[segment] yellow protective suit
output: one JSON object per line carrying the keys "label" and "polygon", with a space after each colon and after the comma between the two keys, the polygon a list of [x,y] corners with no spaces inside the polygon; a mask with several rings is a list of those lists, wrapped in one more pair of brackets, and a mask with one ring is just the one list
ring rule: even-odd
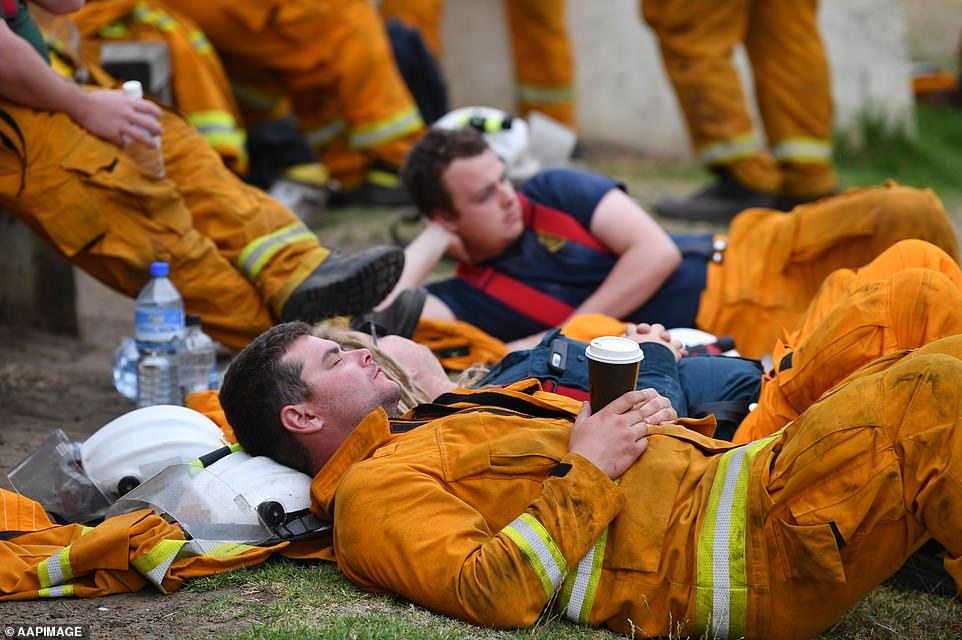
{"label": "yellow protective suit", "polygon": [[[190,578],[215,574],[259,564],[276,552],[285,548],[287,543],[266,547],[208,541],[186,541],[182,530],[147,509],[110,518],[93,528],[77,524],[53,525],[48,522],[28,529],[5,528],[0,550],[0,600],[22,600],[59,597],[91,597],[138,591],[150,583],[163,593],[173,592]],[[16,501],[33,502],[0,488],[5,516]],[[11,526],[11,519],[5,517],[6,528]]]}
{"label": "yellow protective suit", "polygon": [[159,119],[163,127],[162,144],[167,177],[158,179],[143,173],[122,149],[85,131],[63,114],[40,112],[0,101],[0,110],[9,118],[0,119],[0,131],[11,144],[0,147],[0,203],[80,268],[125,295],[135,296],[149,278],[149,264],[157,259],[171,262],[171,278],[183,297],[187,313],[199,313],[209,334],[231,348],[240,348],[273,324],[291,293],[330,253],[295,215],[262,192],[241,182],[189,124],[166,110]]}
{"label": "yellow protective suit", "polygon": [[[832,160],[832,104],[828,65],[817,25],[817,0],[785,0],[774,2],[759,0],[643,0],[640,4],[643,16],[658,37],[667,74],[677,94],[696,153],[705,166],[726,166],[740,183],[754,190],[797,198],[808,198],[829,193],[837,186]],[[739,76],[732,62],[733,47],[744,44],[751,62],[757,103],[771,152],[766,149],[754,128]]]}
{"label": "yellow protective suit", "polygon": [[651,427],[646,452],[615,484],[586,459],[568,451],[569,431],[580,403],[540,391],[533,381],[481,392],[456,392],[392,421],[379,409],[362,422],[313,480],[314,510],[334,518],[336,559],[342,572],[363,589],[392,592],[440,613],[495,627],[532,626],[548,611],[574,621],[642,636],[805,638],[816,635],[895,570],[931,535],[947,548],[946,565],[958,582],[962,575],[962,491],[962,428],[958,406],[944,400],[962,395],[962,337],[930,345],[927,353],[887,361],[868,374],[851,379],[774,437],[740,447],[707,438],[679,425]]}
{"label": "yellow protective suit", "polygon": [[[520,114],[524,115],[536,110],[547,115],[574,129],[574,63],[571,43],[568,36],[565,0],[511,0],[503,3],[507,16]],[[441,23],[443,7],[442,0],[381,0],[380,9],[385,18],[396,18],[407,25],[419,30],[430,50],[440,59],[442,52]]]}
{"label": "yellow protective suit", "polygon": [[99,0],[90,2],[71,16],[82,37],[81,48],[85,58],[99,64],[101,60],[101,46],[113,42],[165,42],[171,54],[173,101],[189,121],[236,172],[243,173],[247,166],[244,131],[240,119],[240,113],[221,61],[202,31],[188,18],[170,9],[163,0]]}
{"label": "yellow protective suit", "polygon": [[716,335],[734,336],[736,349],[745,357],[758,358],[770,351],[783,330],[791,330],[805,312],[823,281],[836,269],[863,267],[897,241],[908,239],[924,240],[940,248],[957,262],[959,249],[954,230],[939,199],[932,191],[887,184],[881,187],[854,189],[840,195],[797,207],[789,214],[766,209],[751,209],[738,214],[731,224],[727,248],[720,262],[709,262],[706,289],[702,292],[695,326]]}
{"label": "yellow protective suit", "polygon": [[881,356],[901,350],[917,348],[941,338],[962,333],[962,274],[957,263],[939,249],[921,241],[911,240],[898,243],[863,268],[856,270],[840,269],[829,276],[796,329],[777,342],[773,351],[774,369],[766,374],[756,409],[748,414],[735,433],[732,442],[743,443],[770,435],[794,419],[826,392],[861,367]]}
{"label": "yellow protective suit", "polygon": [[412,143],[423,130],[423,121],[396,67],[384,27],[370,1],[362,0],[165,0],[169,5],[196,21],[220,54],[246,115],[248,107],[276,116],[279,102],[286,96],[311,146],[318,150],[321,161],[344,187],[350,190],[361,183],[376,160],[398,167]]}

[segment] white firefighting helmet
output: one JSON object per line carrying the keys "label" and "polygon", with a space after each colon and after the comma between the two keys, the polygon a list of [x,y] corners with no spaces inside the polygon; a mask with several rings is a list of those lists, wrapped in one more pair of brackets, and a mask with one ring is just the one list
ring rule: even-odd
{"label": "white firefighting helmet", "polygon": [[199,412],[181,406],[169,405],[156,405],[135,410],[122,415],[101,428],[83,442],[80,448],[82,468],[89,477],[100,486],[109,497],[116,499],[168,466],[190,462],[205,454],[226,444],[223,433],[215,423]]}
{"label": "white firefighting helmet", "polygon": [[[310,476],[275,462],[264,456],[253,457],[241,451],[221,450],[223,456],[204,467],[200,460],[192,464],[171,466],[147,481],[117,501],[108,513],[113,515],[145,507],[150,507],[173,518],[194,538],[262,544],[280,540],[292,540],[327,532],[331,527],[310,514]],[[217,457],[216,452],[203,458],[209,460]]]}
{"label": "white firefighting helmet", "polygon": [[482,133],[488,145],[504,162],[509,179],[515,183],[521,184],[540,170],[539,162],[531,155],[529,129],[525,120],[498,109],[482,106],[471,106],[456,109],[446,114],[431,126],[446,129],[454,129],[470,126]]}

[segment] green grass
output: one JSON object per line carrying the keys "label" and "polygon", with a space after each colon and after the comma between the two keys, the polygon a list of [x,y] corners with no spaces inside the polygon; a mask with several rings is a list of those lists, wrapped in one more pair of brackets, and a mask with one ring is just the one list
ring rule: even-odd
{"label": "green grass", "polygon": [[837,165],[841,182],[847,186],[878,184],[889,178],[910,186],[933,188],[944,199],[955,201],[962,198],[962,110],[946,106],[919,104],[916,111],[918,135],[913,138],[905,130],[894,129],[887,125],[882,118],[866,114],[860,120],[859,125],[852,134],[838,136],[836,154]]}
{"label": "green grass", "polygon": [[[184,589],[195,593],[212,592],[215,596],[186,614],[187,619],[193,616],[242,621],[238,629],[217,635],[221,640],[248,639],[291,639],[309,637],[365,639],[404,639],[421,640],[475,638],[485,640],[613,640],[619,636],[603,630],[594,630],[553,619],[541,621],[534,629],[502,631],[486,629],[434,614],[398,598],[367,593],[355,587],[339,574],[333,565],[276,559],[252,569],[193,580]],[[962,601],[883,586],[876,589],[821,636],[821,640],[885,640],[897,638],[911,638],[921,640],[954,640],[962,627]]]}

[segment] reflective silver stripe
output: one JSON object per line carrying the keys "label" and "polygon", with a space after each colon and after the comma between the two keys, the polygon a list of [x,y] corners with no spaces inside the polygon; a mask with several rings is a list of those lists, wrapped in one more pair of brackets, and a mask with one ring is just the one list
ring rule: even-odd
{"label": "reflective silver stripe", "polygon": [[815,163],[825,163],[831,161],[833,148],[831,141],[805,137],[787,138],[780,141],[773,147],[773,154],[776,159],[783,162],[788,161]]}
{"label": "reflective silver stripe", "polygon": [[607,527],[594,545],[579,562],[574,573],[569,574],[564,583],[562,590],[562,604],[565,618],[572,622],[583,624],[588,624],[589,616],[599,584],[608,531]]}
{"label": "reflective silver stripe", "polygon": [[346,121],[339,119],[309,130],[305,134],[306,141],[313,147],[320,147],[328,145],[335,139],[346,132],[347,128]]}
{"label": "reflective silver stripe", "polygon": [[726,163],[742,158],[751,156],[761,151],[762,147],[760,140],[753,134],[712,143],[701,148],[697,154],[699,161],[705,164],[713,164]]}
{"label": "reflective silver stripe", "polygon": [[424,124],[419,112],[416,107],[411,107],[395,117],[378,124],[354,129],[349,134],[349,148],[354,149],[363,149],[377,146],[413,132],[421,128]]}
{"label": "reflective silver stripe", "polygon": [[552,87],[524,84],[518,85],[518,92],[520,100],[524,102],[533,102],[549,104],[564,104],[572,101],[574,93],[570,85]]}
{"label": "reflective silver stripe", "polygon": [[548,598],[552,597],[564,579],[567,569],[563,556],[550,535],[540,522],[529,514],[524,513],[506,526],[502,532],[517,545],[527,559],[537,575]]}
{"label": "reflective silver stripe", "polygon": [[162,586],[162,582],[169,568],[177,558],[181,548],[187,543],[182,540],[162,540],[146,555],[132,561],[133,566],[162,592],[166,593]]}

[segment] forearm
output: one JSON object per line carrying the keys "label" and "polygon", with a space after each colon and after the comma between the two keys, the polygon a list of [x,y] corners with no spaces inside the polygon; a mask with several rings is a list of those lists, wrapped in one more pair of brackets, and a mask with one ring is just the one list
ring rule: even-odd
{"label": "forearm", "polygon": [[402,273],[395,287],[379,306],[384,307],[390,304],[400,292],[406,289],[420,286],[425,282],[431,271],[444,255],[450,242],[451,235],[436,224],[428,224],[425,229],[404,249],[405,260]]}
{"label": "forearm", "polygon": [[41,110],[64,112],[74,117],[76,110],[81,107],[86,98],[85,92],[71,82],[58,76],[26,41],[6,30],[0,37],[0,48],[4,53],[5,62],[0,67],[0,96],[15,103],[28,107]]}
{"label": "forearm", "polygon": [[672,245],[660,245],[658,251],[650,247],[638,245],[621,255],[614,267],[600,287],[579,306],[572,315],[591,313],[601,313],[617,318],[624,318],[648,301],[658,290],[678,267],[681,257],[676,247]]}

